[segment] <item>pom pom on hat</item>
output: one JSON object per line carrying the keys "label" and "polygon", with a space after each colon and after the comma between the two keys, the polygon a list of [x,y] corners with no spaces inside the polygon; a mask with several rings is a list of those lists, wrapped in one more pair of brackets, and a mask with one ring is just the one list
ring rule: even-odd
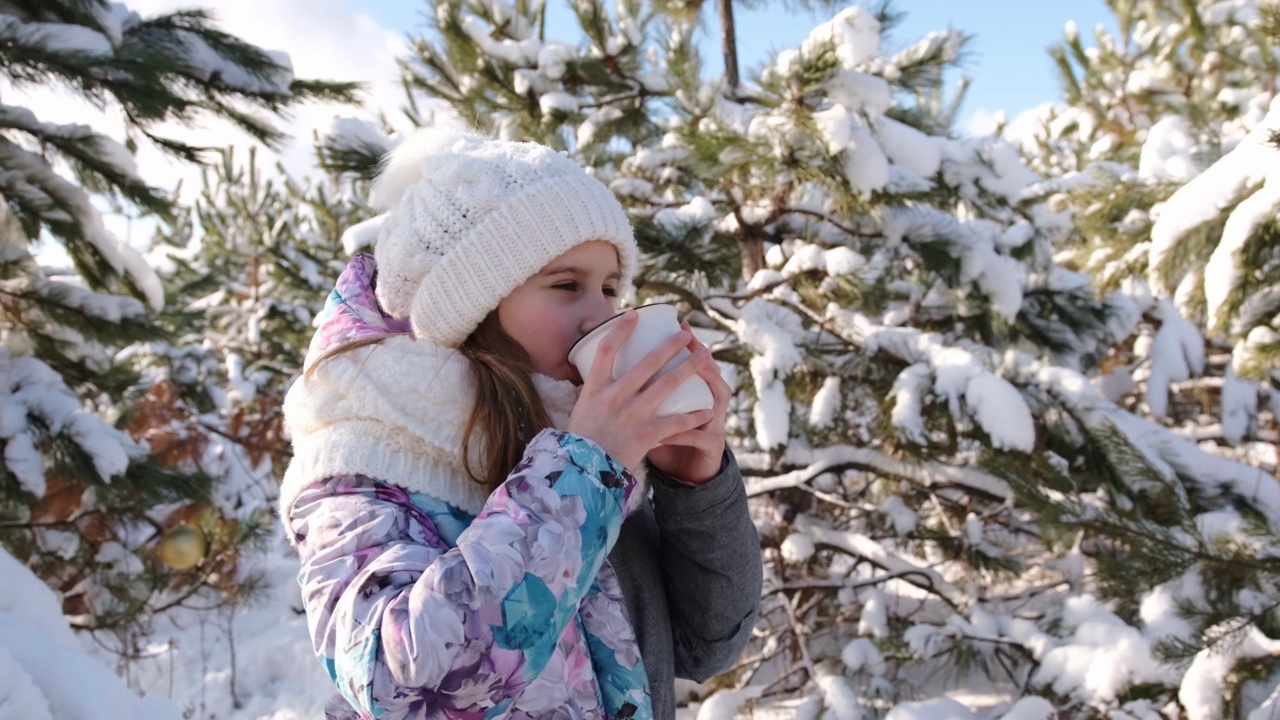
{"label": "pom pom on hat", "polygon": [[409,135],[384,156],[377,174],[372,183],[369,199],[371,206],[380,211],[387,212],[393,210],[408,189],[423,178],[425,161],[439,155],[468,140],[482,140],[460,126],[449,124],[440,124],[419,130]]}
{"label": "pom pom on hat", "polygon": [[457,348],[504,297],[555,258],[585,241],[608,241],[617,248],[624,286],[631,281],[638,255],[629,220],[613,193],[566,155],[537,144],[500,141],[446,126],[417,130],[387,155],[371,189],[371,204],[386,212],[374,249],[378,270],[377,298],[384,310],[395,317],[409,319],[415,335]]}

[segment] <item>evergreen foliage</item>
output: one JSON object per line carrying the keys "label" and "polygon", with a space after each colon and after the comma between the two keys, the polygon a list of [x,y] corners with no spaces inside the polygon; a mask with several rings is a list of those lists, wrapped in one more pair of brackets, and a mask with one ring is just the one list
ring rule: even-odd
{"label": "evergreen foliage", "polygon": [[1064,100],[1018,131],[1031,168],[1062,177],[1041,187],[1042,196],[1073,208],[1075,230],[1061,249],[1074,253],[1071,265],[1089,274],[1103,290],[1121,290],[1133,300],[1143,319],[1134,338],[1120,346],[1108,361],[1110,395],[1131,408],[1216,445],[1220,454],[1276,467],[1266,448],[1278,438],[1274,414],[1266,408],[1277,389],[1276,299],[1271,218],[1277,205],[1265,180],[1277,157],[1272,137],[1280,115],[1268,114],[1278,69],[1276,57],[1280,12],[1273,4],[1132,0],[1109,3],[1116,15],[1116,34],[1100,26],[1090,46],[1073,25],[1053,54],[1063,76]]}
{"label": "evergreen foliage", "polygon": [[[24,89],[44,85],[64,87],[88,107],[104,108],[123,120],[124,143],[69,118],[42,118],[21,105],[0,105],[0,271],[0,445],[0,544],[57,590],[74,627],[119,632],[125,653],[139,640],[150,615],[179,603],[235,600],[252,591],[252,581],[237,571],[240,553],[262,535],[262,506],[246,507],[238,517],[216,508],[220,484],[229,471],[203,457],[214,449],[195,429],[205,426],[204,407],[184,404],[172,383],[156,382],[136,360],[140,348],[171,340],[197,318],[160,314],[167,298],[164,283],[140,252],[108,231],[98,208],[105,202],[170,221],[180,214],[172,199],[139,174],[132,153],[139,143],[151,143],[183,162],[210,159],[193,134],[169,135],[164,128],[221,117],[271,147],[284,136],[275,123],[287,109],[311,100],[353,100],[353,84],[294,79],[287,56],[263,51],[217,29],[205,11],[191,10],[146,18],[105,0],[0,1],[1,72],[17,103]],[[65,251],[68,267],[42,265],[36,254],[51,245]]]}
{"label": "evergreen foliage", "polygon": [[[122,419],[129,434],[148,443],[153,461],[178,474],[217,480],[198,499],[172,512],[197,526],[210,544],[198,569],[227,577],[216,586],[221,602],[251,600],[264,581],[239,567],[241,556],[272,533],[278,479],[283,475],[289,456],[282,411],[284,394],[301,366],[313,330],[311,323],[345,261],[341,231],[367,218],[362,189],[352,193],[328,182],[293,181],[279,165],[264,173],[253,149],[240,162],[229,148],[203,174],[203,189],[190,211],[178,214],[156,232],[154,254],[166,256],[160,277],[167,290],[165,309],[155,319],[166,331],[164,339],[135,344],[126,350],[129,365],[142,375],[134,390],[138,396]],[[167,513],[169,505],[144,506],[150,514]],[[136,649],[122,643],[113,649],[128,657]]]}
{"label": "evergreen foliage", "polygon": [[[736,389],[730,420],[735,449],[747,475],[768,569],[758,642],[734,671],[710,687],[749,686],[765,701],[797,704],[847,717],[974,687],[1006,690],[1011,702],[1046,697],[1063,717],[1149,717],[1179,701],[1187,717],[1207,717],[1236,701],[1242,676],[1215,675],[1211,656],[1242,670],[1261,656],[1274,621],[1275,568],[1268,561],[1280,523],[1280,488],[1261,472],[1213,456],[1113,403],[1087,380],[1134,331],[1139,315],[1130,297],[1096,292],[1088,277],[1059,264],[1057,250],[1077,241],[1070,213],[1044,200],[1063,188],[1027,169],[1014,147],[996,138],[954,139],[948,133],[956,99],[944,97],[942,79],[963,53],[964,35],[945,31],[882,53],[890,11],[850,7],[815,29],[799,48],[781,52],[759,78],[728,92],[719,79],[704,77],[693,39],[695,18],[661,4],[574,2],[583,33],[580,46],[542,40],[544,5],[438,0],[430,5],[436,25],[405,60],[415,91],[449,103],[458,116],[507,138],[537,140],[568,150],[625,199],[646,257],[633,302],[670,301],[682,307]],[[368,173],[373,154],[344,157],[343,168]],[[1114,671],[1096,678],[1088,668],[1105,660]],[[1119,571],[1159,563],[1159,573]]]}

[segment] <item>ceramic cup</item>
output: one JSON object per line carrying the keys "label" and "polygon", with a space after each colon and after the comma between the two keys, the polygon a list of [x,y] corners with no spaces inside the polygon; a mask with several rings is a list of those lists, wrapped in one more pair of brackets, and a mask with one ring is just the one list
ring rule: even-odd
{"label": "ceramic cup", "polygon": [[[633,367],[648,353],[656,348],[666,339],[681,330],[675,306],[667,304],[652,304],[633,309],[638,313],[638,321],[631,335],[616,356],[612,374],[613,379],[621,377]],[[694,375],[679,386],[658,406],[656,413],[659,417],[713,408],[714,399],[708,384],[699,375]],[[623,314],[619,314],[603,322],[580,339],[570,350],[567,358],[576,367],[583,378],[588,377],[600,342],[614,327],[614,322]],[[671,370],[691,354],[687,349],[683,349],[655,374],[654,379]]]}

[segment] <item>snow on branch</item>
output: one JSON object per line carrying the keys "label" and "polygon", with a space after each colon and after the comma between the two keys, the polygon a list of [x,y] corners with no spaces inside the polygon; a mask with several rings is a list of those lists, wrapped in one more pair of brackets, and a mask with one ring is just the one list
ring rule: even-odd
{"label": "snow on branch", "polygon": [[[1151,244],[1149,254],[1149,283],[1159,294],[1169,295],[1177,283],[1176,273],[1181,269],[1168,267],[1176,248],[1191,231],[1219,218],[1222,212],[1235,204],[1244,196],[1250,195],[1280,159],[1280,153],[1271,142],[1271,134],[1280,128],[1280,106],[1273,101],[1272,108],[1263,123],[1256,127],[1230,152],[1176,191],[1160,208],[1160,212],[1151,230]],[[1236,281],[1237,273],[1226,272],[1216,281],[1223,289],[1206,287],[1206,294],[1211,302],[1219,301]],[[1252,225],[1260,209],[1253,205],[1270,203],[1274,189],[1256,203],[1245,206],[1236,225]],[[1235,252],[1236,237],[1249,234],[1243,228],[1222,240],[1233,243],[1224,252]],[[1220,257],[1215,266],[1225,271],[1228,267]],[[1212,312],[1208,315],[1212,323],[1216,313]]]}
{"label": "snow on branch", "polygon": [[84,189],[62,177],[39,155],[29,151],[4,138],[0,138],[0,164],[5,170],[0,176],[0,191],[20,208],[21,213],[45,225],[66,244],[73,255],[84,248],[78,246],[81,241],[89,245],[101,261],[117,274],[125,273],[143,293],[152,308],[158,310],[164,303],[163,289],[159,278],[140,253],[109,232]]}
{"label": "snow on branch", "polygon": [[1237,496],[1261,512],[1273,532],[1280,532],[1280,485],[1274,476],[1259,469],[1208,453],[1192,442],[1149,420],[1121,411],[1112,414],[1112,419],[1123,432],[1140,447],[1149,448],[1182,479],[1206,490]]}
{"label": "snow on branch", "polygon": [[941,243],[960,261],[961,281],[974,283],[975,287],[989,298],[995,310],[1007,320],[1012,320],[1022,307],[1024,290],[1027,284],[1026,267],[1016,259],[996,252],[992,237],[973,231],[969,224],[960,222],[955,216],[939,209],[925,206],[913,206],[902,208],[887,208],[883,214],[884,234],[890,242],[906,242],[913,245]]}
{"label": "snow on branch", "polygon": [[[90,320],[101,320],[116,324],[126,319],[133,320],[142,318],[145,313],[145,306],[135,298],[124,296],[98,293],[75,283],[52,279],[32,279],[35,291],[30,298],[38,303],[51,305],[80,314]],[[10,291],[9,283],[0,281],[0,289]]]}
{"label": "snow on branch", "polygon": [[894,556],[878,542],[860,533],[849,531],[839,531],[810,522],[797,520],[797,529],[803,531],[816,545],[831,547],[868,561],[903,581],[941,597],[955,609],[966,607],[970,602],[966,593],[947,581],[935,570],[913,564],[899,556]]}
{"label": "snow on branch", "polygon": [[188,71],[192,76],[205,82],[246,94],[288,96],[293,79],[292,63],[288,54],[277,51],[259,51],[266,63],[262,66],[254,67],[234,61],[229,54],[220,34],[207,31],[199,33],[188,30],[178,30],[175,35],[182,48],[181,58]]}
{"label": "snow on branch", "polygon": [[[781,489],[801,486],[825,473],[846,468],[857,468],[904,479],[928,488],[959,487],[986,495],[1000,501],[1008,501],[1013,495],[1007,483],[992,475],[970,468],[952,466],[933,461],[915,462],[893,457],[887,454],[870,448],[847,445],[836,445],[802,451],[811,460],[805,467],[783,474],[764,478],[754,477],[746,479],[747,494],[751,498]],[[789,450],[787,456],[788,461],[799,460],[800,450]]]}
{"label": "snow on branch", "polygon": [[0,104],[0,127],[11,128],[28,134],[43,145],[52,145],[66,155],[110,178],[115,184],[129,184],[144,185],[132,155],[123,145],[92,130],[89,126],[81,124],[58,124],[40,121],[33,112],[25,108]]}
{"label": "snow on branch", "polygon": [[114,52],[113,44],[107,36],[93,29],[80,25],[60,23],[26,23],[11,14],[3,13],[0,17],[0,39],[8,48],[7,52],[53,56],[74,57],[84,61],[111,56]]}
{"label": "snow on branch", "polygon": [[[987,368],[994,365],[993,352],[972,346],[967,348],[951,345],[941,336],[909,328],[890,328],[877,326],[859,313],[832,306],[828,310],[832,330],[870,352],[885,351],[903,361],[921,367],[912,373],[932,372],[932,389],[939,396],[946,399],[951,412],[957,419],[972,418],[990,438],[994,447],[1029,452],[1035,447],[1035,424],[1029,407],[1017,388]],[[909,417],[916,401],[903,385],[896,397],[905,404],[895,407],[894,425],[905,428],[924,428],[918,417]]]}
{"label": "snow on branch", "polygon": [[1280,641],[1268,637],[1254,625],[1245,630],[1243,640],[1227,648],[1215,648],[1203,650],[1196,655],[1179,684],[1178,699],[1186,709],[1189,720],[1217,720],[1222,716],[1221,709],[1224,703],[1231,695],[1230,678],[1236,671],[1236,666],[1242,659],[1274,658],[1280,655]]}
{"label": "snow on branch", "polygon": [[799,316],[787,309],[762,299],[754,299],[742,308],[735,328],[745,344],[756,352],[749,365],[758,400],[753,409],[757,438],[761,447],[766,449],[786,445],[790,432],[790,402],[786,395],[783,379],[802,361],[802,354],[795,344],[803,332]]}
{"label": "snow on branch", "polygon": [[[4,440],[4,464],[25,490],[39,497],[45,493],[45,461],[36,446],[47,436],[65,435],[88,455],[97,473],[105,481],[126,471],[130,460],[145,456],[145,449],[101,418],[84,410],[80,401],[56,372],[43,362],[33,357],[12,357],[7,349],[0,348],[0,440]],[[38,428],[43,428],[43,434],[38,436]]]}

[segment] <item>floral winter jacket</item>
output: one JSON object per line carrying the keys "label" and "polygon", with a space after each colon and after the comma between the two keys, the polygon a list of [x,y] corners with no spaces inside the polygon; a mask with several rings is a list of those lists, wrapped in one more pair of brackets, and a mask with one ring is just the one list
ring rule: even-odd
{"label": "floral winter jacket", "polygon": [[[318,657],[340,691],[327,710],[330,718],[651,718],[673,716],[672,672],[704,678],[738,655],[754,621],[755,601],[742,602],[742,592],[759,594],[759,558],[735,468],[716,488],[676,488],[667,478],[654,481],[658,512],[634,476],[586,438],[548,428],[535,437],[507,481],[488,497],[474,495],[476,485],[459,472],[460,459],[442,451],[457,446],[457,420],[469,410],[465,372],[458,373],[456,356],[408,337],[395,337],[324,362],[292,390],[285,409],[295,442],[295,460],[282,488],[283,517],[303,562],[299,580]],[[370,286],[372,260],[361,256],[342,274],[308,358],[339,342],[399,332],[400,327],[377,311]],[[726,513],[736,518],[730,540],[751,541],[750,548],[682,550],[710,540],[699,523]],[[553,418],[565,418],[575,393],[567,400],[538,380]],[[398,367],[424,379],[426,396],[405,390],[404,373],[381,385]],[[704,579],[711,593],[685,603],[672,590],[688,593]],[[728,602],[719,597],[731,586],[741,590]],[[656,664],[656,686],[641,653]]]}

